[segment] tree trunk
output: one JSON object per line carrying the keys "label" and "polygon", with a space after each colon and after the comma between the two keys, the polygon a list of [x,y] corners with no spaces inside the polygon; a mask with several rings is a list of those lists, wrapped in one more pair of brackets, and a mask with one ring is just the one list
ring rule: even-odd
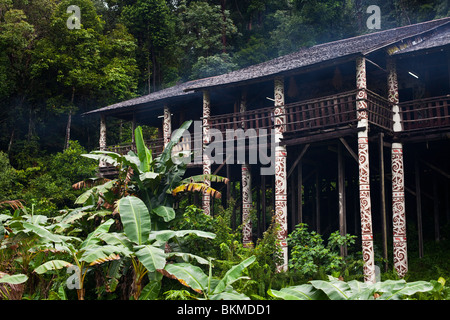
{"label": "tree trunk", "polygon": [[71,104],[69,112],[67,126],[66,125],[66,130],[65,145],[64,150],[68,149],[69,147],[70,133],[71,129],[72,113],[73,103],[74,101],[75,87],[73,87],[72,90]]}

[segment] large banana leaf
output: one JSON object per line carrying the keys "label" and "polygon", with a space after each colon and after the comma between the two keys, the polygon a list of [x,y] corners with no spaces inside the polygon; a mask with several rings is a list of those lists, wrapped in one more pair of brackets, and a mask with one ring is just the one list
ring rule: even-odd
{"label": "large banana leaf", "polygon": [[211,174],[201,174],[203,175],[199,175],[191,176],[182,180],[181,183],[183,184],[188,183],[203,182],[206,180],[213,182],[221,182],[227,184],[229,181],[229,179],[225,177],[220,176]]}
{"label": "large banana leaf", "polygon": [[284,300],[319,300],[318,296],[321,291],[318,290],[308,284],[302,284],[304,285],[293,286],[280,289],[282,290],[277,290],[269,289],[268,292],[269,295],[276,298],[280,298]]}
{"label": "large banana leaf", "polygon": [[14,275],[4,275],[4,276],[0,278],[0,283],[16,284],[20,284],[25,282],[28,280],[28,276],[24,274],[16,274]]}
{"label": "large banana leaf", "polygon": [[198,192],[205,193],[210,195],[217,199],[221,199],[221,193],[208,185],[204,183],[194,182],[193,183],[189,183],[183,184],[178,186],[172,190],[172,195],[175,196],[182,192]]}
{"label": "large banana leaf", "polygon": [[53,260],[45,263],[34,269],[34,273],[35,272],[38,274],[42,274],[47,272],[48,271],[52,270],[56,270],[71,266],[72,264],[66,261],[60,260]]}
{"label": "large banana leaf", "polygon": [[163,269],[166,263],[166,255],[163,250],[152,245],[145,245],[137,251],[135,253],[136,256],[142,264],[149,272],[153,272],[159,269]]}
{"label": "large banana leaf", "polygon": [[164,206],[159,206],[155,208],[152,211],[159,216],[162,217],[165,222],[168,222],[174,219],[175,217],[175,212],[173,208],[172,207]]}
{"label": "large banana leaf", "polygon": [[146,147],[145,142],[143,138],[142,128],[139,126],[135,129],[135,140],[137,152],[140,161],[140,165],[139,168],[142,173],[149,172],[152,161],[152,155],[150,150]]}
{"label": "large banana leaf", "polygon": [[150,234],[149,239],[150,241],[157,240],[162,242],[166,242],[174,237],[181,238],[185,237],[187,235],[194,234],[199,237],[213,239],[217,236],[213,233],[199,230],[180,230],[176,231],[172,230],[161,230],[159,231],[152,231]]}
{"label": "large banana leaf", "polygon": [[74,237],[65,236],[54,234],[42,226],[33,224],[28,222],[22,222],[24,229],[23,231],[27,233],[31,232],[34,233],[40,237],[42,239],[46,239],[44,240],[57,243],[61,243],[67,240],[79,240],[78,238]]}
{"label": "large banana leaf", "polygon": [[129,196],[120,199],[117,203],[118,211],[120,214],[121,220],[124,228],[124,232],[130,240],[139,245],[144,244],[148,239],[150,233],[151,227],[151,221],[148,209],[144,202],[138,198],[133,196]]}
{"label": "large banana leaf", "polygon": [[110,219],[105,222],[99,226],[92,232],[88,235],[81,245],[81,248],[85,248],[99,244],[100,241],[99,234],[108,232],[110,227],[114,223],[114,219]]}
{"label": "large banana leaf", "polygon": [[433,285],[429,282],[423,281],[419,281],[407,283],[403,280],[388,280],[378,284],[377,288],[377,292],[385,292],[377,299],[382,300],[398,300],[405,296],[413,295],[418,292],[425,292],[433,290]]}
{"label": "large banana leaf", "polygon": [[237,265],[230,268],[227,272],[219,282],[215,288],[213,292],[213,294],[217,294],[223,292],[228,285],[230,285],[237,280],[240,279],[242,274],[243,270],[253,263],[256,259],[256,257],[255,256],[251,256],[243,261]]}
{"label": "large banana leaf", "polygon": [[206,291],[208,287],[208,276],[204,273],[202,269],[196,266],[186,263],[177,263],[173,264],[167,264],[163,270],[158,270],[166,276],[177,280],[184,285],[190,288],[199,293]]}
{"label": "large banana leaf", "polygon": [[351,295],[351,291],[350,287],[346,282],[340,281],[330,281],[314,280],[310,282],[315,289],[322,290],[328,296],[330,300],[348,300]]}
{"label": "large banana leaf", "polygon": [[98,264],[108,261],[120,259],[120,256],[116,253],[121,252],[121,248],[114,246],[107,245],[105,246],[96,246],[87,248],[80,257],[80,261],[84,261],[91,265]]}

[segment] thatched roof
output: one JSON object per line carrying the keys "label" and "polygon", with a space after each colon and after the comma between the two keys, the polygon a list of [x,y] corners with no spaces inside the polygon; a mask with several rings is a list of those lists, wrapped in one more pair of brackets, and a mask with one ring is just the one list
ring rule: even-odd
{"label": "thatched roof", "polygon": [[296,52],[265,62],[225,74],[210,78],[201,80],[194,84],[189,86],[187,90],[200,90],[214,87],[247,82],[257,79],[272,77],[303,68],[348,56],[365,55],[389,46],[402,40],[428,32],[446,24],[450,23],[450,18],[445,18],[408,26],[377,32],[318,45],[311,47],[302,49]]}
{"label": "thatched roof", "polygon": [[444,26],[442,26],[442,30],[438,32],[434,32],[430,37],[424,39],[420,42],[401,50],[397,51],[394,55],[399,55],[407,53],[416,52],[420,50],[424,50],[434,48],[439,48],[450,45],[450,23],[448,23]]}
{"label": "thatched roof", "polygon": [[[366,55],[409,39],[410,45],[400,49],[393,54],[399,54],[449,44],[449,37],[450,17],[407,26],[391,29],[317,45],[255,65],[218,76],[181,83],[172,87],[85,113],[84,115],[100,113],[113,113],[143,106],[148,107],[160,108],[162,104],[172,102],[178,99],[187,99],[197,97],[196,91],[216,87],[237,85],[272,78],[278,75],[284,75],[290,72],[295,72],[308,67],[328,63],[339,59],[352,58],[358,55]],[[412,38],[423,35],[422,42],[418,43],[411,41]]]}
{"label": "thatched roof", "polygon": [[188,96],[196,96],[195,92],[188,92],[184,90],[195,84],[196,80],[183,83],[164,89],[139,97],[124,101],[85,113],[82,115],[88,115],[98,113],[102,113],[118,111],[118,110],[122,111],[127,108],[131,109],[141,105],[155,104],[160,103],[167,103],[177,99],[182,98]]}

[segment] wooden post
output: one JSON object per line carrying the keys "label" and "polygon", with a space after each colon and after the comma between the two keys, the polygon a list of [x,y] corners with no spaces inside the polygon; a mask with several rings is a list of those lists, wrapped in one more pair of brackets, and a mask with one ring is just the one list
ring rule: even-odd
{"label": "wooden post", "polygon": [[[243,235],[243,247],[253,247],[252,236],[252,223],[250,213],[252,209],[252,200],[251,177],[251,167],[246,160],[245,163],[241,165],[242,187],[242,223],[243,227],[242,231]],[[240,112],[241,114],[246,111],[246,93],[245,88],[241,95],[240,108]],[[242,116],[241,121],[241,126],[243,130],[245,126],[244,119]]]}
{"label": "wooden post", "polygon": [[266,177],[265,175],[261,175],[261,186],[262,209],[261,207],[262,215],[262,232],[264,232],[266,228]]}
{"label": "wooden post", "polygon": [[419,254],[419,258],[423,258],[424,255],[423,250],[423,242],[422,221],[421,195],[420,176],[420,171],[418,155],[416,152],[415,157],[415,187],[416,199],[417,221],[418,234]]}
{"label": "wooden post", "polygon": [[[346,221],[346,206],[345,183],[345,164],[343,156],[342,148],[342,144],[338,142],[338,189],[339,211],[339,228],[341,236],[345,236],[347,232]],[[347,255],[347,246],[340,246],[340,253],[342,257]]]}
{"label": "wooden post", "polygon": [[[210,95],[208,91],[203,91],[203,122],[202,120],[203,128],[203,151],[210,142],[209,131],[210,106]],[[211,208],[210,195],[204,191],[202,202],[202,207],[205,215],[210,215],[210,206]],[[203,153],[203,175],[211,174],[211,162],[207,155],[208,154]],[[211,185],[210,179],[205,179],[204,183],[209,186]]]}
{"label": "wooden post", "polygon": [[230,166],[227,162],[226,167],[226,176],[228,180],[228,184],[226,186],[226,204],[225,208],[228,208],[230,199],[231,197],[231,190],[232,184],[230,174]]}
{"label": "wooden post", "polygon": [[319,235],[321,233],[320,222],[320,193],[321,185],[319,175],[319,168],[317,168],[315,178],[315,199],[316,219],[316,231]]}
{"label": "wooden post", "polygon": [[297,166],[298,166],[297,170],[297,194],[298,192],[297,201],[297,223],[303,223],[303,175],[302,160],[300,160]]}
{"label": "wooden post", "polygon": [[[393,255],[394,261],[394,266],[399,277],[404,277],[408,270],[407,251],[406,224],[404,175],[403,152],[402,142],[396,141],[392,143],[391,150],[392,180],[392,198],[393,220],[393,241],[394,251]],[[393,118],[393,132],[402,132],[402,124],[399,109],[398,83],[395,63],[392,59],[388,59],[387,63],[388,75],[388,101],[392,104]]]}
{"label": "wooden post", "polygon": [[280,229],[277,236],[278,243],[282,251],[283,260],[282,265],[277,266],[277,272],[287,271],[288,265],[287,229],[287,183],[286,160],[287,154],[286,147],[278,145],[283,137],[283,132],[285,131],[286,119],[284,104],[284,79],[278,76],[274,81],[274,86],[275,106],[274,110],[275,122],[275,143],[277,143],[275,150],[275,218]]}
{"label": "wooden post", "polygon": [[163,131],[164,147],[164,149],[169,142],[170,142],[172,133],[171,120],[171,115],[170,110],[166,104],[164,107],[163,126]]}
{"label": "wooden post", "polygon": [[[99,150],[102,151],[106,150],[107,143],[106,136],[106,116],[103,114],[101,114],[100,117],[100,127],[99,146]],[[107,164],[105,162],[101,161],[99,163],[99,167],[105,167]]]}
{"label": "wooden post", "polygon": [[384,159],[384,133],[379,133],[379,160],[380,182],[380,205],[382,228],[382,233],[383,253],[383,257],[385,260],[385,272],[389,271],[388,270],[388,260],[387,237],[387,229],[386,210],[385,187],[385,182]]}
{"label": "wooden post", "polygon": [[366,65],[364,57],[358,57],[356,61],[356,74],[357,96],[356,101],[358,125],[358,148],[359,170],[359,192],[361,223],[362,249],[364,264],[364,274],[365,282],[370,283],[375,283],[375,278],[374,249],[373,244],[372,218],[371,209],[370,184],[369,157],[368,129],[369,127],[368,119],[367,102]]}
{"label": "wooden post", "polygon": [[135,112],[133,112],[132,123],[132,142],[131,140],[132,146],[132,150],[134,151],[136,150],[135,145],[135,137],[136,121],[136,116]]}
{"label": "wooden post", "polygon": [[440,240],[440,234],[439,215],[439,206],[438,187],[438,183],[437,179],[436,174],[433,174],[433,192],[434,220],[435,242],[439,242]]}

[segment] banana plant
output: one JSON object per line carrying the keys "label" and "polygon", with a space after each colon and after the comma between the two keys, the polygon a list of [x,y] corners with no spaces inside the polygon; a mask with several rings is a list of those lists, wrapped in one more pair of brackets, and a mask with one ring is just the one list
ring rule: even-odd
{"label": "banana plant", "polygon": [[405,280],[389,280],[372,284],[362,282],[355,280],[347,282],[342,281],[330,276],[329,281],[317,280],[310,281],[310,283],[296,286],[287,287],[280,290],[268,290],[268,294],[275,298],[286,300],[375,300],[399,300],[406,296],[410,296],[418,292],[428,292],[433,290],[433,285],[425,281],[419,281],[407,283]]}
{"label": "banana plant", "polygon": [[175,279],[184,285],[190,288],[204,297],[200,299],[213,300],[249,300],[249,297],[234,290],[232,284],[238,280],[243,279],[249,279],[248,277],[242,276],[243,271],[256,260],[256,256],[251,256],[237,265],[230,268],[224,276],[220,279],[214,279],[212,275],[212,263],[210,259],[209,264],[209,273],[207,276],[201,268],[187,263],[181,263],[167,264],[164,269],[158,270],[161,273],[168,278]]}
{"label": "banana plant", "polygon": [[215,234],[197,230],[182,230],[178,231],[168,230],[155,230],[152,227],[152,220],[146,205],[142,200],[134,196],[128,196],[121,199],[117,202],[117,207],[123,227],[123,232],[113,232],[100,234],[100,238],[109,245],[117,247],[122,253],[126,253],[126,257],[130,258],[134,272],[134,277],[132,295],[135,300],[139,299],[142,289],[142,282],[145,275],[149,273],[150,282],[149,287],[153,287],[153,291],[159,292],[160,282],[161,278],[156,275],[155,272],[165,267],[167,259],[172,258],[180,258],[185,261],[195,260],[199,263],[208,264],[207,260],[192,254],[180,252],[165,252],[166,243],[170,241],[177,241],[185,236],[192,234],[205,238],[215,238]]}
{"label": "banana plant", "polygon": [[[186,191],[197,191],[206,192],[218,199],[221,193],[204,183],[205,178],[214,181],[227,183],[228,179],[213,175],[189,177],[183,180],[187,165],[182,161],[177,161],[177,157],[182,156],[171,151],[181,138],[184,131],[188,129],[193,121],[186,121],[173,135],[170,142],[166,145],[162,153],[154,159],[152,153],[145,145],[141,126],[135,129],[136,152],[130,151],[125,155],[107,151],[93,151],[82,156],[111,164],[117,168],[119,173],[117,179],[109,180],[101,184],[97,184],[79,196],[75,203],[84,205],[102,202],[105,208],[110,209],[114,206],[114,202],[121,198],[131,195],[137,196],[144,201],[154,222],[151,226],[157,230],[165,230],[168,223],[176,217],[173,208],[175,197]],[[74,189],[82,186],[91,185],[104,180],[97,179],[74,184]]]}
{"label": "banana plant", "polygon": [[[111,225],[115,222],[114,219],[110,219],[99,226],[82,241],[78,238],[70,237],[71,240],[75,239],[81,242],[78,246],[65,240],[68,237],[52,233],[46,229],[29,228],[44,239],[49,241],[36,249],[42,251],[50,251],[54,253],[67,253],[72,257],[72,262],[64,260],[56,259],[48,261],[35,268],[34,272],[38,274],[43,274],[49,271],[68,268],[68,271],[74,271],[74,275],[68,280],[68,287],[77,289],[78,300],[84,300],[85,295],[84,280],[88,272],[92,266],[98,265],[106,262],[120,259],[122,255],[128,254],[123,248],[114,246],[103,245],[100,236],[104,233],[108,232]],[[69,280],[75,281],[70,283]]]}

